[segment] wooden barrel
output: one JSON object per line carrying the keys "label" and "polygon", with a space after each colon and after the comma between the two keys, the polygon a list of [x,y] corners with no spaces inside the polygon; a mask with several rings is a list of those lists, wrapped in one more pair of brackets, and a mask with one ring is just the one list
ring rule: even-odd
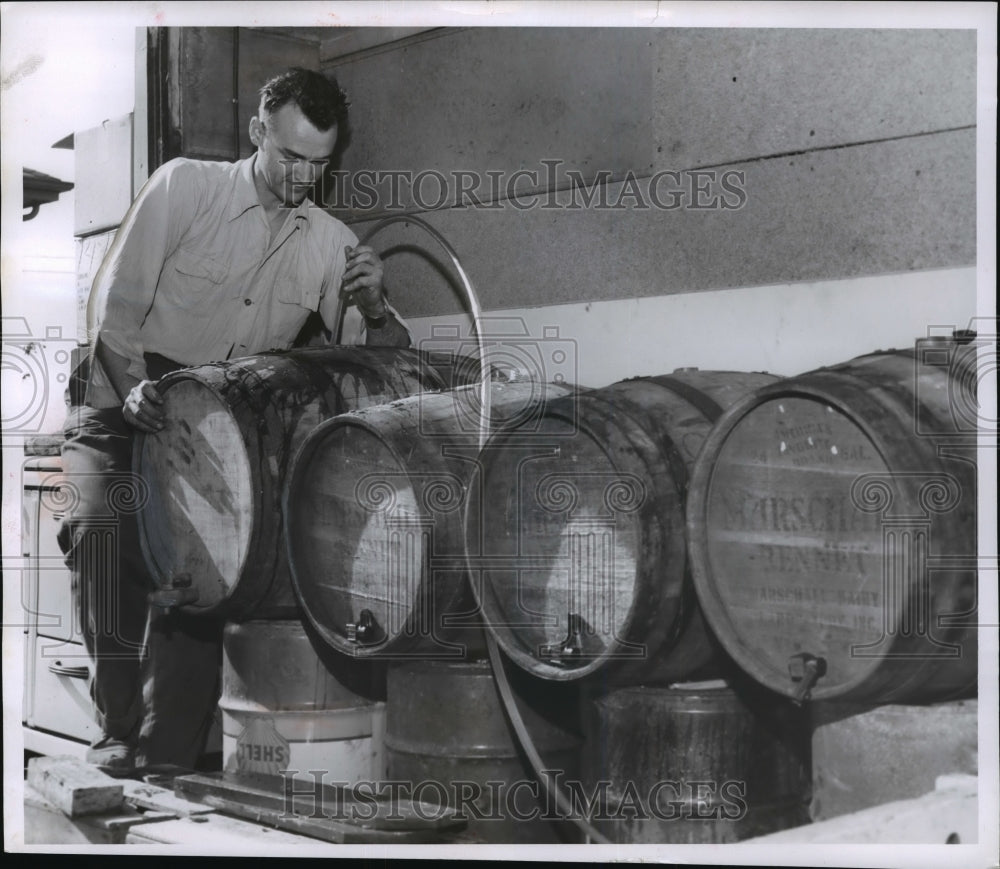
{"label": "wooden barrel", "polygon": [[688,530],[695,583],[705,616],[725,648],[744,670],[774,691],[799,699],[887,702],[923,702],[967,695],[976,691],[976,459],[951,405],[959,372],[927,362],[928,354],[890,351],[872,354],[767,386],[729,408],[710,435],[693,472],[688,508]]}
{"label": "wooden barrel", "polygon": [[321,659],[300,620],[252,620],[242,623],[229,623],[224,630],[221,709],[223,730],[223,762],[225,771],[264,779],[287,776],[341,786],[380,781],[385,773],[382,749],[386,704],[375,699],[382,689],[377,671],[345,668],[343,659],[328,655]]}
{"label": "wooden barrel", "polygon": [[617,843],[721,843],[732,842],[807,823],[810,797],[809,731],[807,716],[789,702],[739,693],[722,680],[661,687],[636,686],[621,688],[594,699],[587,712],[583,753],[587,795],[603,797],[601,809],[593,818],[596,828]]}
{"label": "wooden barrel", "polygon": [[[385,747],[389,781],[397,782],[412,799],[461,809],[468,820],[468,832],[473,838],[492,843],[558,843],[565,832],[550,822],[559,816],[547,810],[540,785],[534,781],[530,767],[522,758],[510,730],[488,661],[480,660],[467,663],[428,661],[391,665],[388,672]],[[570,727],[579,720],[578,698],[566,692],[552,692],[550,686],[519,672],[511,682],[527,729],[554,780],[578,780],[580,739]]]}
{"label": "wooden barrel", "polygon": [[[483,649],[481,624],[468,586],[462,520],[467,488],[479,464],[480,384],[445,393],[420,395],[336,417],[316,428],[304,442],[290,470],[285,496],[286,539],[294,589],[312,626],[333,648],[357,658],[423,655],[431,651],[444,657],[461,657],[468,646]],[[515,421],[529,426],[549,399],[570,394],[572,387],[528,381],[489,384],[492,425]]]}
{"label": "wooden barrel", "polygon": [[152,575],[160,590],[185,589],[195,599],[187,604],[188,611],[237,620],[252,616],[290,617],[298,611],[289,580],[285,548],[281,540],[280,494],[288,463],[306,434],[321,421],[340,413],[420,392],[451,387],[457,366],[432,364],[424,353],[393,348],[335,347],[262,354],[228,362],[203,365],[171,373],[159,381],[167,423],[161,432],[139,437],[134,458],[135,469],[147,482],[151,495],[138,517],[143,550]]}
{"label": "wooden barrel", "polygon": [[517,665],[546,680],[567,681],[596,676],[627,682],[668,683],[711,667],[714,651],[697,608],[687,567],[683,512],[689,470],[715,418],[739,397],[778,378],[768,374],[682,370],[668,376],[628,380],[547,405],[539,425],[498,433],[483,450],[482,494],[469,502],[481,506],[481,514],[467,521],[469,561],[482,567],[473,585],[488,629]]}

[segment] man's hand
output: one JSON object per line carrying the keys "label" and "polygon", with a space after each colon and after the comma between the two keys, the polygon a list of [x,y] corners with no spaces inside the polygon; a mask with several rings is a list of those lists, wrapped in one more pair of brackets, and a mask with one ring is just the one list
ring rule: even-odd
{"label": "man's hand", "polygon": [[126,422],[132,426],[144,432],[154,433],[162,429],[165,423],[165,419],[162,408],[163,399],[155,387],[153,381],[145,380],[137,384],[129,393],[126,398],[123,409],[123,415]]}
{"label": "man's hand", "polygon": [[346,267],[341,286],[341,294],[345,296],[353,295],[358,308],[365,317],[378,318],[384,316],[387,310],[382,283],[383,277],[383,267],[380,257],[370,246],[360,246],[356,248],[345,247]]}

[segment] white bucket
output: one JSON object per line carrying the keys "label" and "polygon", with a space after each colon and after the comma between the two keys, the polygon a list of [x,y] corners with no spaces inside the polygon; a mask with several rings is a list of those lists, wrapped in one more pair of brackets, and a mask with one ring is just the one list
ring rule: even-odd
{"label": "white bucket", "polygon": [[[353,785],[362,782],[378,782],[384,778],[383,740],[385,724],[385,704],[354,692],[341,680],[370,684],[369,675],[358,668],[371,666],[364,662],[321,661],[300,621],[294,620],[260,620],[225,626],[221,708],[222,716],[224,770],[242,775],[283,776],[330,785]],[[337,677],[327,664],[337,667]]]}

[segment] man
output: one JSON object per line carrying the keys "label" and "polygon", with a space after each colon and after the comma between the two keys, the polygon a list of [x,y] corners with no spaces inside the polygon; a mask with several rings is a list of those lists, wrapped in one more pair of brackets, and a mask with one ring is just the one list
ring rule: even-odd
{"label": "man", "polygon": [[410,334],[386,302],[380,259],[371,248],[361,246],[348,228],[312,203],[306,194],[346,126],[348,103],[336,83],[315,72],[295,68],[266,82],[248,134],[258,150],[252,157],[232,164],[175,159],[155,171],[129,210],[95,282],[95,292],[107,299],[83,403],[70,411],[63,450],[64,469],[78,499],[59,533],[78,595],[85,641],[93,664],[91,691],[102,735],[91,748],[88,759],[115,773],[153,764],[196,765],[214,714],[221,635],[220,624],[151,608],[147,617],[147,593],[153,589],[139,547],[136,521],[121,486],[141,501],[143,486],[130,475],[133,432],[156,432],[164,426],[162,399],[153,382],[171,369],[291,347],[311,311],[318,311],[336,341],[343,309],[345,343],[407,347]]}

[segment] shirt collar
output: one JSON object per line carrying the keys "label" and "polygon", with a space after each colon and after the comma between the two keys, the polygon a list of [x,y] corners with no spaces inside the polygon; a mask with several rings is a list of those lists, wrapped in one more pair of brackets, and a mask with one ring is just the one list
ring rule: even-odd
{"label": "shirt collar", "polygon": [[[241,216],[250,209],[261,205],[254,182],[253,173],[257,155],[256,151],[251,157],[238,161],[227,212],[227,218],[230,222]],[[297,220],[304,220],[308,224],[313,203],[307,198],[293,211],[293,218]]]}
{"label": "shirt collar", "polygon": [[250,157],[240,161],[236,164],[238,168],[234,177],[227,213],[227,218],[231,221],[240,216],[253,207],[259,207],[260,203],[253,179],[253,170],[257,156],[256,153]]}

